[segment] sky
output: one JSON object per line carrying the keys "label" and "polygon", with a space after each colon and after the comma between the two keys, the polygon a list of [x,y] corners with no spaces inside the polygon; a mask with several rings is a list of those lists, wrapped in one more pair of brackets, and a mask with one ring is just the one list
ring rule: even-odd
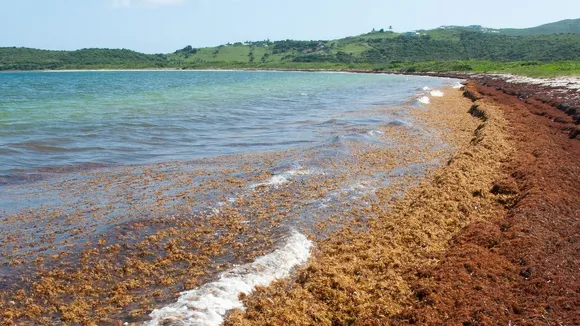
{"label": "sky", "polygon": [[402,32],[418,29],[430,29],[445,25],[480,25],[496,28],[512,27],[517,28],[530,27],[569,18],[580,18],[580,0],[489,0],[477,2],[461,0],[399,0],[189,0],[0,0],[0,47],[6,46],[29,47],[47,49],[73,50],[83,48],[125,48],[147,53],[168,53],[189,45],[196,47],[214,46],[231,42],[268,39],[327,40],[362,34],[376,29],[393,27],[393,31]]}

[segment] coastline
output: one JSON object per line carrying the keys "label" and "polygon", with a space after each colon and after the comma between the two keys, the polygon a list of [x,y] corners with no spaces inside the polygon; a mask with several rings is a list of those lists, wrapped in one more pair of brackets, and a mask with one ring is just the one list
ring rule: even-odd
{"label": "coastline", "polygon": [[578,120],[566,112],[542,100],[542,96],[525,98],[521,96],[530,86],[506,91],[499,87],[472,82],[468,86],[469,95],[481,107],[496,106],[508,123],[508,142],[514,151],[502,165],[502,170],[508,177],[496,182],[490,191],[507,197],[499,202],[504,208],[504,213],[489,220],[469,225],[456,236],[439,264],[412,278],[411,282],[422,296],[403,315],[419,324],[435,325],[459,321],[472,324],[555,325],[575,325],[580,323],[580,312],[577,305],[580,295],[577,290],[578,242],[573,239],[580,233],[580,190],[580,142],[569,130],[577,130]]}
{"label": "coastline", "polygon": [[370,229],[360,233],[351,228],[343,230],[332,238],[317,245],[319,252],[309,264],[298,271],[291,284],[281,281],[270,287],[258,290],[245,301],[246,312],[235,311],[224,325],[347,324],[389,324],[390,319],[402,313],[414,300],[416,291],[407,279],[412,272],[437,264],[438,257],[445,251],[448,243],[457,232],[472,222],[492,218],[502,209],[496,203],[497,198],[486,193],[495,180],[502,177],[499,167],[509,154],[511,148],[506,143],[505,122],[495,108],[474,108],[470,114],[471,101],[463,97],[461,90],[447,90],[443,98],[432,98],[432,103],[424,110],[415,112],[417,119],[434,124],[457,149],[447,162],[436,168],[420,184],[406,192],[402,199],[390,201],[387,188],[378,191],[379,202],[389,201],[389,210],[381,209],[382,205],[378,203],[374,207],[377,217],[370,222]]}
{"label": "coastline", "polygon": [[[243,299],[247,312],[236,311],[225,324],[262,324],[267,321],[273,324],[388,323],[402,324],[413,323],[434,325],[455,322],[492,324],[498,321],[524,324],[544,321],[577,324],[579,319],[574,304],[578,294],[574,292],[575,242],[566,243],[578,230],[578,171],[578,144],[573,106],[569,105],[563,111],[557,101],[543,103],[540,94],[549,88],[535,88],[538,93],[522,99],[522,91],[507,83],[503,87],[486,85],[474,79],[467,85],[466,100],[456,93],[451,103],[448,89],[444,98],[434,98],[428,110],[415,111],[417,118],[434,124],[458,149],[448,164],[435,169],[422,183],[409,191],[403,199],[393,201],[387,189],[379,191],[380,197],[392,209],[376,211],[381,216],[370,221],[373,233],[357,233],[357,227],[342,230],[332,239],[317,245],[314,259],[305,267],[300,269],[290,281],[280,281]],[[0,315],[8,325],[14,315],[9,308]],[[83,315],[83,305],[78,304],[79,311],[68,311],[70,317]],[[557,226],[555,233],[548,233],[551,223]],[[136,309],[135,314],[146,315],[148,310]],[[47,292],[58,288],[45,283]],[[548,257],[553,269],[541,260]],[[450,108],[454,110],[454,116],[447,115]],[[550,166],[548,175],[542,166]],[[532,241],[540,235],[544,241]],[[553,248],[541,248],[548,242]],[[522,240],[526,245],[518,251]],[[231,224],[237,227],[241,220]]]}
{"label": "coastline", "polygon": [[[315,160],[303,166],[285,166],[288,157],[285,152],[229,157],[236,164],[230,165],[222,159],[210,161],[212,178],[203,168],[195,169],[195,162],[189,165],[171,162],[150,166],[121,166],[117,168],[88,171],[51,183],[39,182],[39,191],[52,193],[54,189],[66,188],[68,193],[89,195],[68,203],[3,217],[4,226],[17,226],[41,219],[44,231],[32,234],[39,237],[18,241],[30,226],[12,227],[15,231],[6,233],[4,245],[9,248],[4,256],[0,309],[3,323],[43,323],[49,320],[80,324],[130,322],[138,324],[147,320],[152,310],[172,303],[179,292],[196,288],[213,281],[223,272],[237,271],[234,265],[253,266],[247,264],[281,246],[287,241],[285,223],[306,211],[306,219],[296,225],[311,240],[328,235],[343,224],[362,227],[367,203],[374,197],[375,184],[389,181],[397,184],[391,188],[395,194],[421,179],[425,169],[444,161],[451,150],[441,142],[437,128],[424,130],[407,121],[406,109],[421,110],[414,97],[406,103],[353,112],[357,116],[370,117],[378,115],[385,117],[385,124],[369,130],[363,128],[354,131],[355,137],[406,146],[375,146],[369,141],[356,142],[351,155],[331,160],[328,156],[345,147],[342,137],[330,138],[330,152],[320,151],[317,146],[311,152],[296,149],[297,157]],[[138,194],[138,206],[130,194],[133,188],[154,190],[150,196]],[[113,200],[126,208],[122,214],[114,214],[111,221],[108,217],[115,208],[105,202]],[[163,207],[177,205],[179,214],[170,216]],[[92,233],[102,224],[114,226],[106,232]],[[199,217],[189,209],[200,205],[204,208]],[[217,198],[210,195],[217,190],[224,191],[225,196]],[[342,204],[349,206],[344,211],[354,210],[348,216],[343,215]],[[209,196],[199,203],[194,196]],[[369,181],[370,175],[383,176]],[[191,182],[200,178],[208,182]],[[139,220],[132,220],[132,216],[142,216]],[[161,183],[160,188],[154,188],[155,183]],[[83,204],[87,199],[95,204]]]}
{"label": "coastline", "polygon": [[517,91],[506,92],[505,88],[486,86],[484,82],[471,79],[464,94],[474,102],[463,111],[481,120],[479,126],[471,131],[472,139],[466,142],[453,158],[417,187],[409,191],[391,212],[384,212],[368,232],[358,233],[346,230],[333,240],[320,244],[320,251],[307,266],[298,270],[294,279],[260,289],[245,300],[246,312],[235,311],[225,325],[300,324],[392,324],[396,325],[487,324],[531,325],[540,323],[573,325],[580,322],[576,276],[578,243],[572,239],[580,230],[578,210],[580,206],[580,142],[576,139],[577,121],[575,116],[535,97],[522,98]]}

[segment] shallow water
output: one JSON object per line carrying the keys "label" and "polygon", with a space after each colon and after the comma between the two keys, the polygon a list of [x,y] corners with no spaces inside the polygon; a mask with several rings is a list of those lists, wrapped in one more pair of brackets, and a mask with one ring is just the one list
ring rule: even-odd
{"label": "shallow water", "polygon": [[0,74],[0,177],[16,176],[40,169],[74,166],[92,163],[117,164],[147,163],[233,154],[283,150],[299,145],[315,144],[349,131],[349,127],[371,128],[390,118],[356,119],[342,115],[379,105],[393,104],[406,100],[418,87],[439,85],[441,81],[433,78],[396,76],[328,73],[215,71],[140,71],[134,72],[29,72]]}
{"label": "shallow water", "polygon": [[[34,275],[38,258],[46,257],[44,269],[54,269],[79,265],[81,252],[101,241],[129,248],[164,229],[181,229],[181,236],[172,236],[170,240],[181,241],[183,249],[199,236],[208,246],[218,242],[221,249],[207,259],[207,283],[182,295],[182,300],[153,313],[154,324],[169,318],[195,325],[215,325],[231,307],[238,307],[237,293],[287,273],[295,266],[279,258],[304,263],[312,244],[303,234],[314,240],[323,238],[355,219],[369,217],[365,210],[375,199],[375,190],[397,184],[409,187],[409,178],[423,175],[429,167],[439,164],[446,146],[431,129],[414,121],[408,111],[429,105],[417,100],[457,81],[423,77],[322,73],[274,72],[226,72],[158,71],[148,72],[0,73],[0,173],[4,178],[0,190],[0,288],[15,285],[22,275]],[[133,257],[130,248],[113,258],[111,264],[123,264],[124,257]],[[216,266],[241,264],[220,275]],[[152,252],[156,257],[166,254],[161,244]],[[197,255],[202,247],[187,248]],[[195,233],[208,227],[211,232]]]}

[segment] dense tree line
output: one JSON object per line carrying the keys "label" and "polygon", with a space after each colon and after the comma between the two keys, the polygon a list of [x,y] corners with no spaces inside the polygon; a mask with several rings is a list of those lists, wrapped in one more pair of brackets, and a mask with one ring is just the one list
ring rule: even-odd
{"label": "dense tree line", "polygon": [[124,49],[85,49],[74,51],[54,51],[12,47],[10,48],[0,48],[0,70],[30,70],[53,69],[77,69],[105,68],[107,67],[116,68],[166,67],[168,64],[167,56],[162,54],[150,55]]}
{"label": "dense tree line", "polygon": [[473,32],[461,32],[459,41],[445,40],[435,40],[428,36],[413,37],[401,36],[394,38],[372,39],[367,41],[371,48],[363,53],[360,59],[365,62],[374,63],[388,62],[393,60],[422,61],[445,60],[485,60],[506,62],[513,61],[537,61],[548,62],[566,60],[580,60],[580,35],[575,34],[563,35],[551,35],[524,37],[516,37]]}
{"label": "dense tree line", "polygon": [[464,31],[460,33],[459,40],[436,40],[428,35],[416,36],[407,36],[403,35],[395,38],[385,38],[367,39],[363,41],[357,40],[357,44],[365,44],[370,48],[358,56],[339,51],[335,54],[302,54],[295,57],[292,61],[297,62],[320,62],[365,63],[377,64],[395,61],[421,62],[430,61],[469,60],[481,60],[505,62],[522,61],[531,61],[550,62],[568,60],[580,60],[580,35],[573,34],[563,35],[550,35],[527,37],[516,37]]}

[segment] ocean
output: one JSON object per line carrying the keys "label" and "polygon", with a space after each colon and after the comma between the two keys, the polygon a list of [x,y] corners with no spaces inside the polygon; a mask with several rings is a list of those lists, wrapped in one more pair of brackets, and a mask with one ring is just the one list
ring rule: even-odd
{"label": "ocean", "polygon": [[[38,261],[53,270],[86,267],[83,253],[102,244],[123,246],[116,256],[108,258],[112,267],[140,258],[150,264],[157,257],[171,258],[166,243],[178,241],[183,251],[200,259],[188,264],[191,275],[183,275],[183,259],[162,271],[174,279],[151,313],[138,317],[122,312],[124,320],[161,324],[170,319],[193,325],[218,325],[229,310],[242,307],[237,295],[287,275],[293,267],[306,261],[315,243],[355,220],[369,218],[367,209],[376,199],[375,190],[396,185],[398,190],[413,185],[409,182],[440,162],[449,146],[438,139],[437,132],[416,121],[409,112],[429,106],[427,95],[444,96],[440,90],[458,82],[450,79],[376,74],[230,71],[93,71],[85,72],[20,72],[0,73],[0,238],[0,289],[18,285],[20,275],[36,275]],[[151,258],[134,248],[157,241],[160,245],[151,249]],[[114,274],[114,267],[108,279],[120,281],[126,276]],[[177,302],[170,298],[183,290]],[[187,287],[188,277],[195,284]]]}

